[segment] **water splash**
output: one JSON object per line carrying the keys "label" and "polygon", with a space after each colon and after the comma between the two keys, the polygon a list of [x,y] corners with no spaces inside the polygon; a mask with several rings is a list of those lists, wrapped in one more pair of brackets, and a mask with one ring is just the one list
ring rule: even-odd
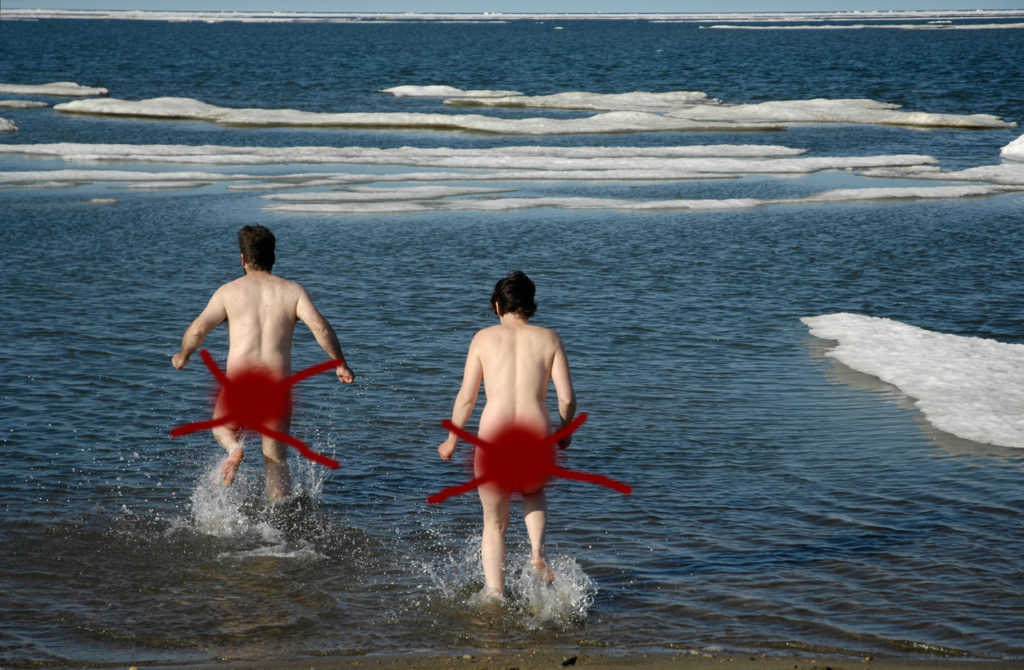
{"label": "water splash", "polygon": [[554,574],[554,580],[548,584],[540,578],[528,557],[519,561],[519,568],[509,578],[509,602],[511,607],[522,615],[524,623],[530,628],[540,628],[552,624],[561,627],[567,627],[585,621],[589,609],[592,605],[597,591],[596,584],[583,570],[573,557],[566,555],[557,555],[547,560],[548,566]]}
{"label": "water splash", "polygon": [[597,586],[572,556],[561,554],[549,556],[546,563],[554,574],[554,581],[545,583],[533,567],[528,545],[509,547],[505,599],[499,600],[490,595],[485,587],[480,555],[480,537],[464,540],[462,546],[443,554],[434,563],[423,565],[421,571],[433,584],[433,590],[439,599],[456,608],[466,607],[477,621],[500,621],[515,628],[534,630],[545,628],[571,629],[585,620],[597,592]]}
{"label": "water splash", "polygon": [[269,542],[279,538],[277,533],[264,521],[255,521],[247,512],[250,507],[249,500],[255,495],[259,495],[252,480],[240,471],[232,486],[225,486],[222,482],[221,470],[222,460],[203,473],[191,497],[191,515],[193,528],[201,533],[223,538],[236,538],[252,534],[263,535]]}

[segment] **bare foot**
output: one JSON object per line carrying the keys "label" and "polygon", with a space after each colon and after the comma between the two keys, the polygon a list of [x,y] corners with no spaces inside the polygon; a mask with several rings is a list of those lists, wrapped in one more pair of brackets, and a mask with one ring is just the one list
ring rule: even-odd
{"label": "bare foot", "polygon": [[224,486],[231,486],[241,463],[244,453],[241,446],[232,451],[222,465],[221,470]]}
{"label": "bare foot", "polygon": [[549,584],[553,582],[555,577],[553,572],[542,558],[534,558],[532,561],[533,566],[539,577],[543,582]]}

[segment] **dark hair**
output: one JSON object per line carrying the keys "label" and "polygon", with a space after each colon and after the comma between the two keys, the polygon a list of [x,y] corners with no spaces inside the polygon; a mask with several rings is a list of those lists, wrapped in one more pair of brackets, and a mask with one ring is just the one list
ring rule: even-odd
{"label": "dark hair", "polygon": [[492,309],[503,314],[518,314],[526,319],[532,317],[536,311],[535,294],[535,285],[525,273],[516,270],[497,282],[492,293],[491,304]]}
{"label": "dark hair", "polygon": [[270,271],[274,265],[276,241],[274,236],[269,229],[260,225],[248,225],[238,230],[238,240],[240,250],[246,263],[255,270]]}

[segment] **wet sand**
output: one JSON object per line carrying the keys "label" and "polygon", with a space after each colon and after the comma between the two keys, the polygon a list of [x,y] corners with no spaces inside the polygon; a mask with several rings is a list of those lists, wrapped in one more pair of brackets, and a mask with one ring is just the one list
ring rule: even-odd
{"label": "wet sand", "polygon": [[562,668],[583,668],[592,670],[891,670],[1024,670],[1024,661],[1008,661],[945,659],[911,659],[870,657],[856,658],[817,656],[776,656],[722,653],[711,654],[699,652],[614,654],[505,652],[492,654],[436,655],[357,655],[282,661],[226,661],[204,664],[176,666],[159,666],[158,670],[249,670],[264,669],[297,670],[555,670]]}

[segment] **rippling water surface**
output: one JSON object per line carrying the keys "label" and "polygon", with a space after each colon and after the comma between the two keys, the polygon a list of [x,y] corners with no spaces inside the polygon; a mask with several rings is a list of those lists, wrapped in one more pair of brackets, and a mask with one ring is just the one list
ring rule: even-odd
{"label": "rippling water surface", "polygon": [[[2,190],[0,360],[4,368],[0,580],[8,613],[0,626],[0,657],[4,665],[203,661],[417,650],[443,654],[492,649],[708,649],[1024,659],[1022,451],[972,443],[932,429],[900,391],[824,356],[830,344],[810,336],[799,317],[842,311],[889,317],[936,331],[1022,342],[1020,265],[1024,200],[1020,195],[932,202],[840,204],[706,213],[626,213],[605,211],[435,212],[406,216],[289,216],[267,213],[254,196],[217,186],[163,192],[93,186]],[[20,43],[37,57],[2,61],[0,80],[17,83],[68,80],[111,87],[120,97],[187,96],[223,105],[338,110],[397,105],[375,92],[392,85],[432,83],[541,92],[697,89],[728,98],[873,97],[935,112],[992,113],[1020,122],[1020,90],[1006,84],[1008,50],[994,31],[785,33],[699,31],[694,25],[597,22],[558,32],[566,50],[547,55],[551,26],[511,25],[260,26],[74,21],[0,24],[4,45]],[[629,498],[586,484],[555,482],[550,491],[549,551],[557,576],[554,589],[539,589],[526,570],[529,543],[513,508],[509,604],[501,609],[479,602],[479,504],[471,494],[429,507],[424,498],[467,477],[465,445],[450,465],[436,457],[472,333],[494,321],[486,306],[494,280],[519,267],[538,283],[537,323],[557,329],[566,343],[581,408],[591,416],[564,457],[567,467],[609,475],[635,487]],[[335,473],[293,459],[301,494],[280,509],[264,508],[259,461],[250,452],[235,488],[216,486],[218,449],[204,433],[171,440],[170,428],[206,417],[211,379],[197,359],[179,373],[169,364],[182,332],[216,286],[238,275],[235,230],[248,223],[264,223],[278,235],[278,273],[302,282],[337,331],[359,381],[342,388],[325,375],[302,383],[292,433],[343,463]],[[195,123],[69,118],[45,110],[11,112],[21,130],[3,142],[83,142],[478,146],[509,140],[450,133],[224,129]],[[1020,132],[808,127],[765,136],[588,136],[583,143],[768,142],[845,153],[920,151],[955,169],[990,162]],[[849,179],[827,173],[799,180],[759,177],[676,186],[722,198]],[[318,363],[323,354],[300,325],[295,365]],[[4,157],[3,170],[56,169],[59,161]],[[223,328],[206,342],[218,361],[227,355]],[[959,65],[957,53],[971,53],[987,74]],[[629,183],[569,188],[629,191]],[[756,53],[777,48],[776,70]]]}

